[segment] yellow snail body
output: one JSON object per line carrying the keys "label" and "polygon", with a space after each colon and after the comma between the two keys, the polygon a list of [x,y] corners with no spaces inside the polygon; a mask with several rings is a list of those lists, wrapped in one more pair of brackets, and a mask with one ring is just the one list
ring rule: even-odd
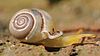
{"label": "yellow snail body", "polygon": [[64,35],[62,31],[58,31],[56,30],[52,21],[53,21],[49,14],[48,13],[44,11],[39,9],[33,8],[34,9],[29,10],[31,9],[23,9],[19,11],[14,15],[10,21],[9,26],[10,33],[16,38],[23,42],[33,43],[37,43],[37,44],[39,43],[45,45],[43,46],[52,47],[63,47],[77,43],[82,43],[80,42],[82,38],[87,37],[94,38],[97,36],[93,34],[80,34],[70,35],[68,36]]}
{"label": "yellow snail body", "polygon": [[48,13],[44,11],[39,9],[33,8],[32,10],[28,9],[23,9],[17,12],[12,18],[9,25],[9,29],[12,35],[16,37],[18,39],[25,42],[34,43],[48,38],[51,39],[57,38],[58,37],[62,35],[63,33],[60,31],[56,31],[56,29],[55,29],[53,24],[52,19]]}

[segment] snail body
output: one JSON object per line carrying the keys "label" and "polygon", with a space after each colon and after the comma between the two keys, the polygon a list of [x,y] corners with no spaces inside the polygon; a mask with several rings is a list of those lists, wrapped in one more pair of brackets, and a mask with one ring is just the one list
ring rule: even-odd
{"label": "snail body", "polygon": [[49,14],[48,13],[44,11],[39,9],[34,8],[32,9],[23,9],[19,11],[14,15],[10,21],[9,26],[9,30],[12,35],[16,38],[23,42],[33,43],[37,43],[37,44],[39,43],[45,45],[43,46],[52,47],[63,47],[77,43],[80,43],[80,39],[84,38],[85,37],[95,38],[97,36],[93,34],[80,34],[72,35],[68,36],[64,35],[62,31],[57,31],[55,27],[54,26],[53,22],[51,21],[53,21]]}
{"label": "snail body", "polygon": [[25,42],[34,43],[48,38],[51,39],[57,38],[58,37],[62,35],[63,33],[60,31],[56,31],[56,30],[53,24],[52,20],[50,16],[47,12],[44,11],[39,9],[34,8],[32,9],[23,9],[19,11],[14,15],[10,21],[9,25],[9,29],[12,35],[16,38],[20,40]]}
{"label": "snail body", "polygon": [[[82,44],[86,44],[83,42],[86,38],[86,41],[88,39],[92,39],[96,38],[96,35],[94,34],[79,34],[69,35],[65,35],[65,34],[59,37],[60,38],[51,39],[47,39],[41,42],[40,43],[47,47],[51,47],[58,48],[69,46],[75,44],[73,45],[77,44],[75,45]],[[91,43],[91,42],[90,41],[90,43]]]}

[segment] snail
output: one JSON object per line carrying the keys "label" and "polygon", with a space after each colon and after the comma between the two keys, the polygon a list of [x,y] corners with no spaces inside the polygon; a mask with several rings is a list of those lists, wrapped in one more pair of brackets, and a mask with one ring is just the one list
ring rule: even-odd
{"label": "snail", "polygon": [[32,9],[23,9],[19,11],[14,15],[10,21],[9,25],[9,29],[12,35],[18,39],[25,42],[34,43],[48,38],[51,39],[57,38],[58,37],[62,35],[63,33],[60,31],[58,31],[56,30],[52,21],[53,21],[49,14],[48,13],[44,11],[39,9],[34,8]]}
{"label": "snail", "polygon": [[64,35],[62,31],[58,31],[55,27],[52,19],[50,15],[46,12],[43,10],[34,8],[32,9],[23,9],[19,11],[14,15],[10,21],[9,26],[9,30],[12,35],[19,40],[23,42],[34,43],[39,43],[45,45],[43,46],[52,47],[63,47],[77,43],[79,43],[82,38],[87,37],[94,38],[97,36],[93,34],[83,34],[69,35],[71,36]]}

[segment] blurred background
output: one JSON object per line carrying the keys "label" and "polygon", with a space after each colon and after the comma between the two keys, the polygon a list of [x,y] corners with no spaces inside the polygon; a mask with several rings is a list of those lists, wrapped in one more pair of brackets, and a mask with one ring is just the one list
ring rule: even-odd
{"label": "blurred background", "polygon": [[18,11],[25,8],[37,8],[42,9],[48,12],[52,17],[54,21],[57,28],[57,29],[62,30],[67,30],[71,29],[84,28],[99,29],[100,29],[100,0],[0,0],[0,32],[4,32],[8,30],[8,28],[9,22],[13,15]]}

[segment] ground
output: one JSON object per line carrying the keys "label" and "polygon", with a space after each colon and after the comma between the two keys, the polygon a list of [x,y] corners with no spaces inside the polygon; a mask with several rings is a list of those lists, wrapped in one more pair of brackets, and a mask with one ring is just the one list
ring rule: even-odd
{"label": "ground", "polygon": [[[52,48],[48,47],[48,48],[42,45],[37,45],[25,43],[23,43],[16,39],[12,36],[9,34],[2,34],[0,38],[0,56],[100,56],[100,52],[99,54],[100,50],[100,39],[99,41],[100,38],[98,37],[94,38],[96,39],[84,40],[84,43],[89,43],[87,44],[70,45],[63,48]],[[93,44],[88,44],[90,43],[95,43]]]}

